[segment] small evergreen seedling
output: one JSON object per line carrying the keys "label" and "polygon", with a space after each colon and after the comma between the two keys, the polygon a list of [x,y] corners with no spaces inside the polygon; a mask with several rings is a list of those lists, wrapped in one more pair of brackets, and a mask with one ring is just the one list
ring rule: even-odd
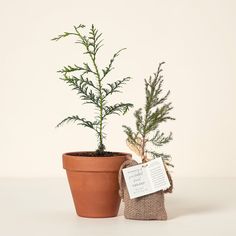
{"label": "small evergreen seedling", "polygon": [[105,136],[104,129],[106,120],[110,115],[115,114],[119,115],[124,114],[133,106],[131,103],[119,103],[112,105],[108,105],[108,97],[114,93],[120,92],[120,88],[132,78],[126,77],[120,80],[118,80],[112,83],[105,83],[105,79],[114,68],[113,65],[114,61],[125,48],[122,49],[115,53],[109,62],[108,66],[103,69],[99,68],[97,62],[97,55],[103,45],[102,35],[92,24],[88,34],[82,34],[81,30],[86,27],[81,24],[78,26],[74,26],[74,32],[66,32],[51,40],[57,41],[62,38],[70,36],[76,37],[76,43],[81,44],[84,49],[84,54],[89,55],[90,63],[85,62],[80,66],[76,65],[69,65],[58,71],[58,72],[62,74],[62,80],[66,82],[74,90],[79,94],[84,103],[94,105],[97,112],[96,117],[91,121],[77,115],[70,116],[61,121],[57,126],[58,127],[67,122],[75,122],[79,125],[92,129],[98,135],[98,147],[96,151],[96,155],[104,156],[105,150],[104,140]]}
{"label": "small evergreen seedling", "polygon": [[145,79],[145,88],[146,100],[144,109],[141,108],[135,111],[134,115],[136,120],[136,129],[135,133],[129,126],[123,126],[125,134],[126,132],[128,146],[140,156],[142,157],[143,162],[147,161],[148,154],[155,158],[161,157],[166,164],[173,166],[170,162],[170,156],[159,152],[158,148],[172,140],[172,132],[167,136],[162,132],[160,131],[159,126],[162,122],[165,122],[169,120],[175,120],[169,114],[172,109],[171,103],[166,101],[171,91],[169,91],[163,96],[161,95],[162,91],[163,77],[161,74],[162,70],[161,68],[164,62],[159,64],[158,69],[154,76],[150,76],[148,80]]}

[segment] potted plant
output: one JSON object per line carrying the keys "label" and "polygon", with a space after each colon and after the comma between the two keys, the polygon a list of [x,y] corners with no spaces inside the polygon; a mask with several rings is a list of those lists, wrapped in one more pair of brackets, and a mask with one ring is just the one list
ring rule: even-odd
{"label": "potted plant", "polygon": [[131,150],[137,154],[141,159],[143,164],[155,158],[162,158],[168,178],[170,183],[170,187],[164,191],[160,191],[147,195],[132,199],[130,199],[126,185],[123,176],[122,169],[138,164],[133,160],[128,160],[123,163],[120,169],[119,177],[120,189],[120,196],[124,199],[125,207],[124,214],[126,218],[140,220],[167,220],[167,215],[164,204],[164,193],[172,192],[173,184],[171,176],[167,169],[167,166],[173,166],[170,161],[172,156],[160,152],[160,147],[172,140],[172,134],[171,132],[167,135],[160,131],[160,125],[164,122],[168,122],[166,121],[175,119],[171,117],[170,112],[173,108],[171,102],[167,102],[170,92],[169,90],[164,96],[162,93],[163,76],[161,75],[163,62],[159,64],[158,69],[154,76],[150,76],[149,79],[145,79],[145,94],[146,96],[144,108],[140,108],[134,112],[136,130],[133,129],[127,126],[123,126],[127,137],[127,143]]}
{"label": "potted plant", "polygon": [[76,64],[66,66],[58,72],[62,75],[60,79],[66,82],[71,88],[77,92],[84,104],[88,104],[92,105],[97,113],[93,120],[89,120],[83,117],[76,115],[69,116],[60,122],[57,126],[58,127],[65,123],[72,122],[90,129],[94,131],[98,138],[98,145],[96,151],[91,151],[71,152],[63,154],[63,166],[66,171],[76,210],[78,215],[84,217],[113,217],[117,215],[120,203],[118,179],[118,172],[121,164],[132,155],[126,153],[106,151],[104,143],[105,135],[104,130],[105,126],[105,122],[109,116],[114,114],[119,115],[124,115],[133,105],[130,103],[119,103],[112,105],[108,105],[108,99],[110,95],[120,92],[122,86],[132,78],[126,77],[120,80],[114,82],[104,83],[110,72],[114,69],[113,65],[114,61],[124,49],[124,48],[115,53],[109,62],[108,66],[102,69],[98,66],[97,60],[97,56],[102,46],[102,34],[92,25],[87,34],[82,32],[86,26],[81,24],[78,26],[74,26],[73,32],[66,32],[52,39],[55,41],[71,36],[75,37],[75,43],[82,45],[84,52],[89,58],[89,63],[85,62],[80,66]]}

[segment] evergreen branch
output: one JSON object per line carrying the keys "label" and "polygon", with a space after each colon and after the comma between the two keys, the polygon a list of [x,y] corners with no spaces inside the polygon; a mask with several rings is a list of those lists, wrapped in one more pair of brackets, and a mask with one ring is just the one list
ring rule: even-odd
{"label": "evergreen branch", "polygon": [[151,139],[150,140],[151,143],[156,146],[159,147],[171,141],[172,139],[172,132],[169,132],[171,133],[167,136],[164,135],[164,133],[161,133],[161,135],[159,130],[157,130],[157,131],[153,138]]}
{"label": "evergreen branch", "polygon": [[83,63],[84,65],[84,67],[81,67],[75,64],[73,65],[75,66],[70,66],[70,65],[62,67],[64,68],[58,71],[60,73],[69,73],[77,71],[81,71],[83,72],[82,75],[90,73],[95,74],[95,73],[90,67],[88,64],[89,63]]}
{"label": "evergreen branch", "polygon": [[143,134],[143,121],[142,112],[142,108],[139,109],[134,112],[135,119],[136,117],[136,128],[138,133]]}
{"label": "evergreen branch", "polygon": [[147,153],[150,153],[153,157],[154,158],[161,158],[165,161],[170,161],[171,160],[171,156],[167,154],[155,152],[156,151],[147,151]]}
{"label": "evergreen branch", "polygon": [[[168,120],[175,120],[175,119],[169,116],[169,112],[173,109],[172,104],[173,103],[167,103],[169,104],[164,104],[161,108],[157,107],[156,111],[155,110],[154,114],[156,113],[156,115],[157,113],[156,118],[159,123],[164,122],[166,122]],[[152,118],[152,117],[153,116],[149,117]]]}
{"label": "evergreen branch", "polygon": [[140,143],[138,142],[137,141],[138,136],[137,133],[134,133],[131,128],[125,125],[121,126],[124,128],[124,131],[127,136],[127,141],[132,144],[136,146],[140,147]]}
{"label": "evergreen branch", "polygon": [[92,81],[87,78],[85,80],[81,75],[79,79],[75,76],[69,76],[65,74],[64,73],[62,80],[63,80],[71,86],[72,86],[74,91],[75,89],[80,96],[83,101],[86,101],[83,103],[92,104],[93,104],[99,107],[99,97],[95,95],[91,89],[89,90],[87,85],[88,85],[96,89],[98,89],[93,83]]}
{"label": "evergreen branch", "polygon": [[146,103],[145,107],[146,113],[150,113],[148,112],[154,107],[164,102],[168,97],[170,92],[168,90],[168,92],[163,98],[159,98],[159,94],[160,95],[162,91],[163,77],[160,73],[162,72],[161,66],[165,63],[163,62],[161,63],[159,63],[158,69],[156,73],[154,73],[154,77],[153,79],[150,75],[149,80],[146,80],[145,78],[145,85],[146,99]]}
{"label": "evergreen branch", "polygon": [[133,108],[133,104],[129,103],[121,103],[117,104],[108,106],[104,106],[104,110],[103,119],[108,116],[112,114],[116,114],[118,115],[122,114],[124,115],[132,106]]}
{"label": "evergreen branch", "polygon": [[69,86],[73,87],[72,90],[73,90],[77,89],[78,85],[79,78],[78,78],[75,76],[68,76],[66,73],[62,75],[64,76],[60,78],[62,80],[66,82]]}
{"label": "evergreen branch", "polygon": [[103,88],[103,91],[105,95],[103,96],[105,97],[109,95],[114,93],[115,92],[122,92],[118,89],[120,88],[128,81],[132,78],[129,77],[125,77],[127,78],[123,78],[122,80],[117,80],[116,82],[112,83],[108,83],[109,88]]}
{"label": "evergreen branch", "polygon": [[174,166],[172,163],[171,164],[169,160],[165,160],[164,158],[164,164],[167,166],[169,166],[173,168]]}
{"label": "evergreen branch", "polygon": [[[62,33],[64,34],[59,35],[56,37],[51,39],[51,40],[56,41],[61,40],[59,39],[64,38],[71,35],[76,35],[77,37],[77,33],[67,32]],[[79,28],[83,28],[86,26],[82,24],[81,24],[75,28],[78,30]]]}
{"label": "evergreen branch", "polygon": [[124,131],[128,137],[129,138],[132,140],[134,140],[134,136],[133,138],[134,133],[131,128],[125,125],[121,126],[124,128]]}
{"label": "evergreen branch", "polygon": [[98,122],[97,121],[93,122],[89,121],[84,118],[81,118],[76,115],[74,116],[70,116],[61,121],[56,127],[60,127],[62,125],[66,123],[73,122],[78,122],[77,125],[82,125],[82,126],[90,128],[96,131],[97,133],[96,127],[98,124]]}
{"label": "evergreen branch", "polygon": [[126,48],[123,48],[121,49],[114,54],[112,58],[111,58],[108,66],[104,69],[102,69],[103,74],[102,79],[110,72],[114,69],[113,64],[113,63],[116,58],[117,57],[118,57],[121,51],[126,50]]}
{"label": "evergreen branch", "polygon": [[82,84],[83,83],[87,85],[88,86],[90,86],[96,90],[100,90],[99,89],[90,79],[86,78],[85,77],[85,80],[83,76],[80,76],[80,80]]}
{"label": "evergreen branch", "polygon": [[168,120],[174,120],[174,118],[173,118],[168,115],[170,110],[172,110],[171,103],[167,104],[164,104],[160,109],[158,106],[154,112],[149,111],[145,124],[144,133],[149,133],[154,130],[158,127],[160,123],[165,122]]}
{"label": "evergreen branch", "polygon": [[80,94],[81,99],[85,101],[84,104],[93,104],[97,107],[100,108],[100,105],[99,100],[100,100],[99,96],[95,95],[92,90],[89,90],[87,85],[89,84],[90,85],[93,83],[87,79],[88,80],[81,80],[76,89],[78,93],[79,94]]}
{"label": "evergreen branch", "polygon": [[[90,50],[91,47],[94,47],[93,43],[89,41],[89,38],[84,35],[81,34],[79,30],[79,28],[80,28],[82,27],[78,27],[74,26],[74,28],[79,39],[75,42],[78,43],[84,46],[86,50],[84,53],[84,54],[88,54],[90,57],[94,65],[95,57],[96,56],[93,51]],[[93,25],[92,26],[93,28]]]}
{"label": "evergreen branch", "polygon": [[88,38],[90,41],[90,46],[92,46],[93,50],[93,55],[96,55],[99,49],[103,46],[102,41],[103,43],[103,39],[100,40],[100,39],[102,35],[102,33],[98,34],[98,30],[96,29],[95,28],[93,24],[92,26],[89,33],[90,36]]}

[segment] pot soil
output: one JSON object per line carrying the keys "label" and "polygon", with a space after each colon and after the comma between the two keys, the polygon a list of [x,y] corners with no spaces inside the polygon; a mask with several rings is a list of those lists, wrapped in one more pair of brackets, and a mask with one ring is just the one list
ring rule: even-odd
{"label": "pot soil", "polygon": [[107,156],[103,157],[99,156],[94,156],[94,153],[88,152],[76,152],[72,153],[67,153],[63,154],[63,168],[66,169],[68,179],[77,215],[84,217],[95,218],[115,217],[118,213],[120,202],[118,178],[118,174],[120,167],[125,160],[131,159],[131,155],[127,153],[111,153]]}

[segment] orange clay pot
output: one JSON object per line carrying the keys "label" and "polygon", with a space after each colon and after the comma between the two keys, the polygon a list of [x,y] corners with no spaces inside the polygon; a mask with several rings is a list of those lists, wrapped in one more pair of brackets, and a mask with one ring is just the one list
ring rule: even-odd
{"label": "orange clay pot", "polygon": [[127,153],[113,153],[113,156],[103,157],[90,157],[86,156],[86,152],[77,152],[73,153],[67,153],[63,154],[63,168],[66,169],[68,179],[77,214],[82,217],[97,218],[113,217],[117,216],[120,204],[120,198],[118,193],[119,189],[118,178],[118,172],[121,165],[124,161],[131,158],[131,155]]}

